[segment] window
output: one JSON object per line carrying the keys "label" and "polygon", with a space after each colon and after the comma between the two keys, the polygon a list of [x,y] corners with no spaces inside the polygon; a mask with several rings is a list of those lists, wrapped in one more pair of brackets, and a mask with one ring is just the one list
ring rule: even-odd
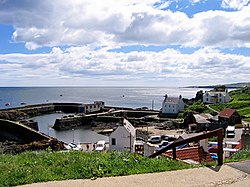
{"label": "window", "polygon": [[116,145],[116,139],[114,138],[112,138],[111,143],[112,141],[112,145]]}
{"label": "window", "polygon": [[208,98],[206,98],[206,101],[208,101]]}

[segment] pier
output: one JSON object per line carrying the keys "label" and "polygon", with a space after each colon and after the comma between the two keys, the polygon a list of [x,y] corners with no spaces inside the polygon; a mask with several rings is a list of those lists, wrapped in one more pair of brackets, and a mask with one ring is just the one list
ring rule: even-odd
{"label": "pier", "polygon": [[7,120],[0,119],[0,152],[5,153],[18,153],[23,151],[32,150],[43,150],[49,147],[53,150],[59,150],[64,149],[63,142],[61,142],[40,132],[35,130],[20,123]]}

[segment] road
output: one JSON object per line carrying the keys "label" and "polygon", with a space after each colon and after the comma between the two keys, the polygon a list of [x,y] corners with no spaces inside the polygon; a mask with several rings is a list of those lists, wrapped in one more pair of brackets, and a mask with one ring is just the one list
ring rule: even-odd
{"label": "road", "polygon": [[250,160],[246,161],[238,162],[231,163],[228,163],[227,165],[234,168],[244,172],[250,174]]}
{"label": "road", "polygon": [[217,113],[218,115],[219,111],[216,111],[216,110],[212,108],[207,104],[206,107],[211,110]]}

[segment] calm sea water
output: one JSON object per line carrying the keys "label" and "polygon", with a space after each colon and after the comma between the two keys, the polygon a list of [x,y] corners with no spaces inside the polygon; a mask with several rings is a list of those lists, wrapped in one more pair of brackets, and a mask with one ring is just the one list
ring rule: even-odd
{"label": "calm sea water", "polygon": [[[21,106],[21,103],[32,104],[37,104],[49,102],[73,102],[88,103],[92,103],[97,100],[105,101],[105,105],[128,107],[134,108],[141,107],[147,107],[152,108],[152,101],[155,109],[160,109],[164,94],[168,94],[170,96],[177,96],[181,95],[185,98],[190,98],[194,97],[199,88],[129,88],[121,87],[123,88],[111,87],[112,88],[104,87],[0,87],[0,108],[7,108]],[[9,102],[10,106],[4,106]]]}
{"label": "calm sea water", "polygon": [[[21,87],[2,87],[0,90],[0,108],[9,108],[21,106],[21,103],[32,104],[37,104],[49,102],[69,102],[92,103],[97,100],[105,101],[105,105],[135,108],[142,107],[147,107],[151,109],[152,107],[157,110],[161,109],[161,104],[163,100],[163,96],[167,93],[170,96],[177,96],[181,95],[185,98],[193,98],[198,90],[201,90],[198,88],[124,88],[90,87]],[[39,130],[44,133],[54,137],[60,140],[68,143],[73,142],[80,143],[94,143],[100,140],[105,140],[107,143],[109,138],[106,136],[100,135],[86,128],[79,128],[71,130],[56,131],[50,127],[54,124],[56,118],[64,116],[66,114],[51,114],[49,115],[39,116],[32,119],[38,122]],[[6,102],[10,104],[9,106],[5,106]]]}
{"label": "calm sea water", "polygon": [[54,113],[56,114],[51,114],[40,116],[39,116],[32,118],[33,120],[38,122],[39,130],[39,131],[56,138],[66,143],[72,143],[70,142],[81,143],[95,143],[99,140],[104,140],[109,143],[109,137],[102,135],[98,134],[90,129],[91,128],[79,128],[67,130],[55,130],[51,127],[54,123],[56,118],[60,118],[63,116],[68,115],[70,114],[66,114]]}

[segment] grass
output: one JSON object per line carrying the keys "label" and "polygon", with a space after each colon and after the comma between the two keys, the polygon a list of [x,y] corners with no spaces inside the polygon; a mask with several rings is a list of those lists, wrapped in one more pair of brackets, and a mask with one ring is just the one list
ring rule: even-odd
{"label": "grass", "polygon": [[244,149],[239,151],[232,155],[232,157],[228,159],[225,159],[225,162],[237,162],[246,160],[250,160],[250,149],[248,148],[249,149]]}
{"label": "grass", "polygon": [[199,113],[209,113],[213,115],[215,115],[214,112],[209,109],[205,106],[205,104],[200,101],[198,101],[192,104],[193,105],[188,105],[186,106],[184,112],[182,113],[186,112]]}
{"label": "grass", "polygon": [[39,152],[26,152],[16,155],[0,154],[0,186],[10,186],[33,183],[57,180],[78,179],[88,179],[100,177],[117,176],[144,173],[159,172],[163,171],[176,170],[191,168],[197,166],[190,165],[180,162],[171,160],[165,157],[160,157],[156,159],[152,159],[138,155],[125,152],[117,152],[99,153],[95,152],[87,153],[74,151],[68,152],[56,152],[43,151]]}
{"label": "grass", "polygon": [[236,109],[239,113],[239,114],[243,116],[243,120],[250,122],[250,118],[244,118],[244,116],[250,116],[250,89],[248,88],[243,88],[241,89],[235,90],[230,92],[230,95],[232,99],[232,101],[228,103],[218,104],[216,104],[210,105],[210,107],[218,111],[222,111],[225,108],[231,108]]}

